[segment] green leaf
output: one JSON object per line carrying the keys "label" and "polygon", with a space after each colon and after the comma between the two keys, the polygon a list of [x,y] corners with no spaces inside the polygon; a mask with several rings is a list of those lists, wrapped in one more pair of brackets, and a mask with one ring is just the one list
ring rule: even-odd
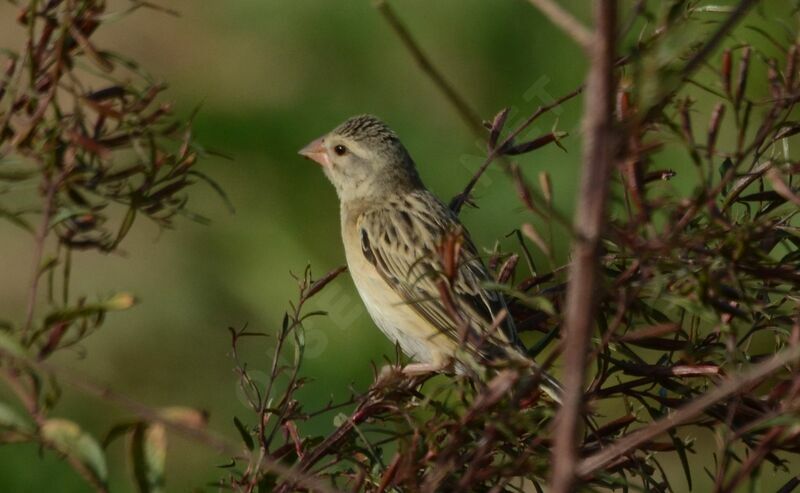
{"label": "green leaf", "polygon": [[687,484],[688,490],[692,491],[692,479],[691,470],[686,452],[686,445],[674,430],[670,430],[668,433],[676,449],[677,454],[678,454]]}
{"label": "green leaf", "polygon": [[94,438],[81,429],[79,425],[72,421],[64,419],[54,418],[46,421],[41,427],[40,433],[42,438],[57,451],[69,457],[82,466],[84,470],[90,477],[93,483],[105,487],[108,475],[106,459],[102,449]]}
{"label": "green leaf", "polygon": [[[719,166],[719,170],[720,178],[724,179],[727,174],[734,166],[732,161],[730,158],[726,158]],[[726,183],[723,187],[723,195],[727,194],[729,190],[730,186]]]}
{"label": "green leaf", "polygon": [[136,216],[136,208],[132,205],[128,210],[125,217],[122,222],[120,226],[119,230],[113,244],[114,247],[118,246],[124,238],[128,233],[134,223]]}
{"label": "green leaf", "polygon": [[141,493],[155,493],[163,491],[167,443],[166,430],[163,424],[159,423],[152,424],[139,424],[133,431],[131,446],[131,457],[135,479]]}
{"label": "green leaf", "polygon": [[32,434],[35,430],[35,428],[31,422],[9,405],[3,402],[0,402],[0,428],[19,432],[27,434]]}

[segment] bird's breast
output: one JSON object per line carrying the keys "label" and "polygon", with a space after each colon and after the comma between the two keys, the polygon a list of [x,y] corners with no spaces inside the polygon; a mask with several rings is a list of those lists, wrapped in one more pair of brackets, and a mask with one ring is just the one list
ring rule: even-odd
{"label": "bird's breast", "polygon": [[357,220],[352,220],[343,214],[342,233],[348,269],[360,296],[372,319],[381,331],[394,343],[398,343],[403,351],[414,360],[421,362],[432,362],[441,359],[440,351],[448,352],[442,344],[441,334],[432,333],[431,326],[423,321],[420,317],[380,275],[376,269],[363,254]]}

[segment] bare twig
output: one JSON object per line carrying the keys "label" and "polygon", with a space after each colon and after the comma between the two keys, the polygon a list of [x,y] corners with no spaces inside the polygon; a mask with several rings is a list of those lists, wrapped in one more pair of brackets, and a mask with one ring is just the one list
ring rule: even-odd
{"label": "bare twig", "polygon": [[33,270],[29,287],[24,330],[23,334],[26,336],[31,330],[37,298],[39,282],[41,275],[41,265],[48,233],[50,228],[50,224],[54,211],[54,206],[55,196],[60,184],[60,178],[56,178],[47,174],[46,173],[43,182],[43,194],[44,192],[42,217],[39,227],[35,235],[33,253]]}
{"label": "bare twig", "polygon": [[513,131],[498,145],[491,149],[488,155],[480,167],[473,175],[462,192],[453,199],[450,204],[450,208],[457,214],[461,209],[467,200],[478,181],[492,162],[501,154],[503,149],[506,149],[511,142],[537,119],[542,115],[580,94],[583,90],[583,86],[581,86],[558,99],[550,104],[538,107],[528,118]]}
{"label": "bare twig", "polygon": [[663,108],[671,99],[674,93],[706,60],[714,51],[723,40],[744,16],[747,12],[758,0],[741,0],[731,12],[726,19],[722,22],[714,33],[694,54],[685,64],[681,70],[677,86],[666,90],[656,104],[652,105],[645,114],[644,120],[649,121],[660,113]]}
{"label": "bare twig", "polygon": [[666,417],[628,435],[616,441],[613,445],[582,460],[574,470],[579,477],[587,477],[608,464],[612,461],[669,430],[693,419],[702,413],[710,406],[735,394],[741,390],[755,384],[784,366],[800,358],[800,346],[793,346],[777,354],[773,358],[752,367],[747,371],[729,378],[713,390],[704,394]]}
{"label": "bare twig", "polygon": [[590,49],[593,39],[592,32],[566,10],[553,0],[527,0],[546,16],[555,25],[563,31],[579,45],[586,50]]}
{"label": "bare twig", "polygon": [[[464,122],[476,137],[482,140],[487,140],[486,130],[481,123],[481,117],[471,106],[445,78],[443,74],[437,69],[386,0],[377,0],[375,6],[384,17],[417,63],[430,78],[456,110]],[[479,179],[494,160],[503,158],[503,151],[508,148],[512,141],[535,121],[540,116],[581,93],[583,89],[582,86],[550,104],[540,107],[499,145],[493,147],[487,157],[468,183],[463,192],[456,196],[450,203],[450,208],[457,214],[469,198],[471,192]],[[552,210],[551,212],[556,219],[560,219]]]}
{"label": "bare twig", "polygon": [[583,122],[586,141],[584,148],[580,193],[576,216],[576,237],[573,242],[573,259],[570,267],[563,338],[564,344],[564,398],[555,422],[554,437],[554,468],[551,482],[552,492],[559,493],[573,491],[576,483],[575,466],[577,460],[578,432],[583,405],[583,390],[587,353],[595,312],[600,239],[604,223],[610,175],[614,162],[616,139],[613,126],[615,84],[613,71],[616,24],[616,0],[600,0],[595,3],[596,39],[593,44]]}

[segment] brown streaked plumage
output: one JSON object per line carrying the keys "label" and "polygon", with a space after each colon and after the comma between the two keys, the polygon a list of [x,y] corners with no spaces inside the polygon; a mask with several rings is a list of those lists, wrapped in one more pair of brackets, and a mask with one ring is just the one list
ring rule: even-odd
{"label": "brown streaked plumage", "polygon": [[[425,187],[409,154],[395,133],[376,117],[363,115],[351,118],[301,150],[300,154],[318,162],[336,189],[341,208],[341,227],[349,271],[372,318],[381,330],[417,363],[406,366],[403,371],[410,374],[451,369],[461,373],[470,373],[486,364],[511,363],[534,367],[517,337],[513,322],[508,315],[498,324],[498,316],[505,315],[505,301],[500,293],[486,289],[484,285],[492,279],[482,262],[466,230],[452,211]],[[440,247],[447,235],[459,235],[462,239],[456,276],[448,280],[442,274]],[[450,298],[464,324],[459,324],[443,302],[438,288],[443,280],[449,283]],[[544,374],[542,388],[555,399],[559,399],[559,385],[550,376]]]}

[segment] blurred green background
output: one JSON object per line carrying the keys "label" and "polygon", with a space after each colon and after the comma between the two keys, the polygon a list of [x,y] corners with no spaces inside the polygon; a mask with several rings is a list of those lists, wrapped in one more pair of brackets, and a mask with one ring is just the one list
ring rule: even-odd
{"label": "blurred green background", "polygon": [[[191,209],[214,219],[209,227],[181,220],[176,231],[159,232],[155,226],[139,220],[120,255],[76,254],[73,292],[97,297],[120,291],[132,291],[142,302],[130,311],[111,315],[105,327],[77,351],[62,353],[55,362],[153,406],[186,405],[209,410],[211,428],[238,440],[232,421],[234,414],[249,423],[249,411],[237,395],[227,326],[267,332],[275,330],[296,290],[290,271],[300,274],[309,262],[317,276],[345,262],[339,236],[338,204],[333,190],[317,167],[295,155],[299,148],[353,114],[368,112],[381,116],[397,131],[413,155],[428,186],[446,200],[461,190],[481,160],[484,150],[426,76],[421,72],[369,0],[343,2],[256,0],[199,1],[181,0],[167,3],[182,14],[179,18],[145,10],[104,26],[94,39],[103,48],[124,53],[170,84],[169,96],[181,116],[202,104],[195,129],[198,142],[231,156],[233,160],[207,159],[198,165],[224,187],[237,210],[233,216],[203,183],[191,190]],[[538,107],[580,85],[585,65],[578,49],[525,1],[449,0],[406,0],[395,5],[399,14],[440,69],[484,118],[490,119],[501,107],[512,107],[510,127]],[[346,274],[313,301],[311,308],[329,311],[331,317],[314,319],[307,325],[308,351],[303,373],[314,380],[303,392],[306,407],[326,402],[331,394],[346,397],[349,385],[364,390],[372,376],[371,360],[378,364],[395,350],[371,324]],[[539,171],[551,172],[557,209],[570,216],[579,162],[578,118],[582,103],[577,99],[540,121],[529,136],[548,131],[555,122],[572,134],[565,142],[568,153],[551,146],[519,159],[533,184]],[[0,492],[90,491],[81,479],[53,455],[29,445],[0,446]],[[508,250],[515,243],[504,236],[531,216],[523,212],[503,173],[491,168],[476,190],[480,209],[467,208],[462,216],[479,245],[490,248],[498,238]],[[0,221],[0,314],[22,319],[30,260],[30,238]],[[221,477],[227,458],[171,435],[167,475],[167,491],[188,491]],[[100,437],[126,412],[68,389],[55,414],[75,420]],[[122,441],[110,447],[112,491],[132,491]],[[14,23],[15,6],[0,3],[0,47],[17,48],[23,34]],[[245,356],[253,368],[267,368],[267,345],[255,343]],[[588,22],[586,1],[561,2]],[[558,262],[566,260],[565,235],[555,238]],[[127,2],[111,1],[110,10],[120,10]],[[321,421],[312,425],[321,432],[332,424]]]}

